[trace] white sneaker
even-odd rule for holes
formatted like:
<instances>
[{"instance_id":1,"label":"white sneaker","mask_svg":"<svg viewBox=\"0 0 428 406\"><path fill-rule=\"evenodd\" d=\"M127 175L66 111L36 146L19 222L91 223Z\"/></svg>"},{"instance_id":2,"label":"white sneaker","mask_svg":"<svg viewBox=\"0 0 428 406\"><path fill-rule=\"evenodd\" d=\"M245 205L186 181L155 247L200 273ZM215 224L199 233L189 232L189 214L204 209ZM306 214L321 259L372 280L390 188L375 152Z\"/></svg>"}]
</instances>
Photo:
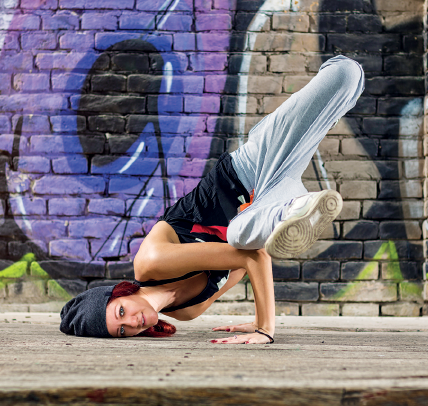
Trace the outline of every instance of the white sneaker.
<instances>
[{"instance_id":1,"label":"white sneaker","mask_svg":"<svg viewBox=\"0 0 428 406\"><path fill-rule=\"evenodd\" d=\"M293 258L305 251L317 240L327 226L335 219L342 209L343 203L341 196L338 192L331 190L326 190L319 192L309 193L297 198L289 205L289 209L282 221L277 224L265 244L265 249L270 256L276 259L282 259Z\"/></svg>"}]
</instances>

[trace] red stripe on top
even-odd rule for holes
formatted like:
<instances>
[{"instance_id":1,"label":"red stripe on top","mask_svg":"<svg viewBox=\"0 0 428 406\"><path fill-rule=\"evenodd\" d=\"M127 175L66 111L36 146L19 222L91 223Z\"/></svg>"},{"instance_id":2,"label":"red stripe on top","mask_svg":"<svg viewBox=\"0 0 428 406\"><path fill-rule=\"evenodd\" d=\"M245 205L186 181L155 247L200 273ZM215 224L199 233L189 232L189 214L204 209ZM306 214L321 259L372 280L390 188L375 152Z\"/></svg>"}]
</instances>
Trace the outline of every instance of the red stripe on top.
<instances>
[{"instance_id":1,"label":"red stripe on top","mask_svg":"<svg viewBox=\"0 0 428 406\"><path fill-rule=\"evenodd\" d=\"M227 241L227 227L221 226L203 226L199 224L194 224L192 228L191 233L204 233L212 235L215 235L224 241Z\"/></svg>"}]
</instances>

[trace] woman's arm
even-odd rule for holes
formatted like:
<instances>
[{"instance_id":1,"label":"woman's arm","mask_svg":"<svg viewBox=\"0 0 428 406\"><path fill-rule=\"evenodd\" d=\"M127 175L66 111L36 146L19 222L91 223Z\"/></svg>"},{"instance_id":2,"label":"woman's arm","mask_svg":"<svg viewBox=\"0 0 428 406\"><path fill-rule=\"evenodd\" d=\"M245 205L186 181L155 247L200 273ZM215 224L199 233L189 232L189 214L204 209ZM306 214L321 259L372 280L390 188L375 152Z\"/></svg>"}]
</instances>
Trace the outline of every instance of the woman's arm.
<instances>
[{"instance_id":1,"label":"woman's arm","mask_svg":"<svg viewBox=\"0 0 428 406\"><path fill-rule=\"evenodd\" d=\"M236 332L250 333L254 333L257 328L258 330L258 324L257 307L255 302L254 301L255 312L255 316L254 321L250 323L246 323L235 325L229 325L216 327L211 330L213 331L224 331L233 333Z\"/></svg>"},{"instance_id":2,"label":"woman's arm","mask_svg":"<svg viewBox=\"0 0 428 406\"><path fill-rule=\"evenodd\" d=\"M273 285L272 266L271 258L264 249L254 251L250 251L254 253L248 261L246 269L250 279L253 289L256 308L257 329L273 337L275 330L275 302ZM255 343L268 343L270 340L264 335L256 333L235 336L224 339L213 340L217 343L224 344Z\"/></svg>"},{"instance_id":3,"label":"woman's arm","mask_svg":"<svg viewBox=\"0 0 428 406\"><path fill-rule=\"evenodd\" d=\"M134 271L136 279L140 281L157 280L167 279L179 277L191 272L209 269L214 270L222 270L244 268L247 261L250 251L236 249L228 244L222 243L208 243L181 244L173 228L165 222L160 221L153 228L141 245L139 250L134 260Z\"/></svg>"},{"instance_id":4,"label":"woman's arm","mask_svg":"<svg viewBox=\"0 0 428 406\"><path fill-rule=\"evenodd\" d=\"M253 288L258 318L258 328L273 337L275 329L275 308L272 273L271 258L264 250L238 250L228 244L220 243L180 244L178 237L172 227L165 222L160 221L155 225L140 247L134 261L134 270L136 279L142 281L168 279L182 276L190 272L208 269L219 270L244 268L249 276ZM266 337L257 333L240 336L238 342L263 343L268 341ZM227 339L221 342L232 342Z\"/></svg>"}]
</instances>

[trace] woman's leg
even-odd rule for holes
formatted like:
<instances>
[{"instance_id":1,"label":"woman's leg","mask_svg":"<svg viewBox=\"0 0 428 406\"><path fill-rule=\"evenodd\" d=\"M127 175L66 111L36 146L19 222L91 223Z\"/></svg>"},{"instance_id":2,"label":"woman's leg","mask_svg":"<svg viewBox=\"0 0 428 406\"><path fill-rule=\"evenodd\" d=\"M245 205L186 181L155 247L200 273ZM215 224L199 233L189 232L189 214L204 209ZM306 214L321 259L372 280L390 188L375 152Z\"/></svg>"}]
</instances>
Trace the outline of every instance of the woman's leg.
<instances>
[{"instance_id":1,"label":"woman's leg","mask_svg":"<svg viewBox=\"0 0 428 406\"><path fill-rule=\"evenodd\" d=\"M232 162L239 178L248 190L255 189L255 197L252 205L232 220L228 228L228 242L237 248L258 249L262 247L275 226L282 218L291 200L307 192L301 182L301 176L308 165L320 142L335 122L354 106L364 87L364 74L359 64L343 56L338 56L329 60L322 65L318 74L303 89L292 96L274 112L266 117L251 130L248 142L232 154Z\"/></svg>"}]
</instances>

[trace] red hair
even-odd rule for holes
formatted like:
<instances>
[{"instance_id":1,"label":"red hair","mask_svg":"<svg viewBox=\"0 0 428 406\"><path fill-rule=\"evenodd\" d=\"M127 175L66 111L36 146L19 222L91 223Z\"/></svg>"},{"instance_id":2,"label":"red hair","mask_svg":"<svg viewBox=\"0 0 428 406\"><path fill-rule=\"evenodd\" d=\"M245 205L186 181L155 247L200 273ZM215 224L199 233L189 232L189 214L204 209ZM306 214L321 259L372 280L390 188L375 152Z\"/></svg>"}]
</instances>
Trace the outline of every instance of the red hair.
<instances>
[{"instance_id":1,"label":"red hair","mask_svg":"<svg viewBox=\"0 0 428 406\"><path fill-rule=\"evenodd\" d=\"M176 327L173 325L163 320L158 320L158 323L154 326L150 327L139 334L137 336L156 337L167 337L173 335L176 331ZM113 290L108 302L107 305L114 299L121 297L128 296L135 294L140 288L139 286L133 283L127 281L123 281L116 285Z\"/></svg>"}]
</instances>

